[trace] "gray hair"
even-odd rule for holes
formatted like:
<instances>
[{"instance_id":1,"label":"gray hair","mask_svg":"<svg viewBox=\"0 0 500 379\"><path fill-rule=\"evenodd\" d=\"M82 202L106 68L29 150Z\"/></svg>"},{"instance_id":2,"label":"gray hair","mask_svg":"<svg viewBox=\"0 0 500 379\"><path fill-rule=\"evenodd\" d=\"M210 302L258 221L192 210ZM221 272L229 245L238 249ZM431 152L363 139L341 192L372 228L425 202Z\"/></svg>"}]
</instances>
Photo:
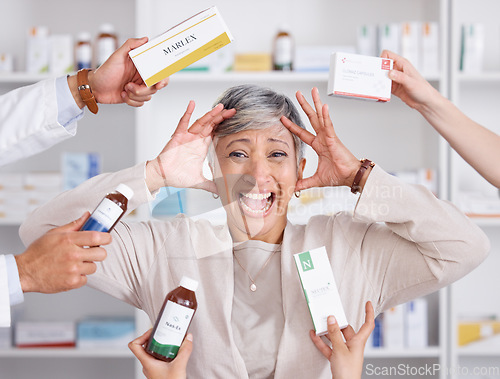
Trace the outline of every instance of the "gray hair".
<instances>
[{"instance_id":1,"label":"gray hair","mask_svg":"<svg viewBox=\"0 0 500 379\"><path fill-rule=\"evenodd\" d=\"M214 144L218 138L237 133L246 130L254 130L264 129L274 125L282 125L280 120L281 116L285 116L298 126L305 129L298 111L289 98L282 94L275 92L274 90L256 85L250 85L246 84L228 88L217 100L214 105L222 103L225 109L236 109L236 114L218 125L214 132ZM305 145L302 140L292 133L295 149L298 164L303 157ZM213 162L213 157L209 157L210 161Z\"/></svg>"}]
</instances>

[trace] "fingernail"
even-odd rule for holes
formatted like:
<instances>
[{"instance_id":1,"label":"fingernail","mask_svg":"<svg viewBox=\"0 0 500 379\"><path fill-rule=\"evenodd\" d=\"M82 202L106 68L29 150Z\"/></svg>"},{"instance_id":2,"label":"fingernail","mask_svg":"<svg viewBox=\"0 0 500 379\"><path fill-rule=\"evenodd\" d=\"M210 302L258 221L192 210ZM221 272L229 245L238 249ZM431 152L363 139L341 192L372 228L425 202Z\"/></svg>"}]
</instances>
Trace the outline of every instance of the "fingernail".
<instances>
[{"instance_id":1,"label":"fingernail","mask_svg":"<svg viewBox=\"0 0 500 379\"><path fill-rule=\"evenodd\" d=\"M395 79L397 75L395 71L394 70L390 70L392 71L389 71L388 75L390 79Z\"/></svg>"},{"instance_id":2,"label":"fingernail","mask_svg":"<svg viewBox=\"0 0 500 379\"><path fill-rule=\"evenodd\" d=\"M329 316L327 319L327 321L328 325L332 325L336 324L336 320L334 316L332 315L333 316Z\"/></svg>"},{"instance_id":3,"label":"fingernail","mask_svg":"<svg viewBox=\"0 0 500 379\"><path fill-rule=\"evenodd\" d=\"M186 336L186 338L187 340L192 342L193 341L193 337L191 333L188 333Z\"/></svg>"}]
</instances>

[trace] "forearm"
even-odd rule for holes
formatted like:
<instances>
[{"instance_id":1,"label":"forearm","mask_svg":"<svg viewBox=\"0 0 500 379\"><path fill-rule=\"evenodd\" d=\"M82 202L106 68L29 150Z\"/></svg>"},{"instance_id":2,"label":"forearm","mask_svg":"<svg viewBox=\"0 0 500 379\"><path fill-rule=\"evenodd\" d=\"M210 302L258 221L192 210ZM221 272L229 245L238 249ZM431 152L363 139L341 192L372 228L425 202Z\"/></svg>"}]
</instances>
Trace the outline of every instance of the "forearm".
<instances>
[{"instance_id":1,"label":"forearm","mask_svg":"<svg viewBox=\"0 0 500 379\"><path fill-rule=\"evenodd\" d=\"M457 108L448 100L441 96L436 96L432 101L418 109L424 117L448 142L452 148L487 180L495 186L500 188L500 167L490 163L500 160L500 136L475 122L468 117Z\"/></svg>"}]
</instances>

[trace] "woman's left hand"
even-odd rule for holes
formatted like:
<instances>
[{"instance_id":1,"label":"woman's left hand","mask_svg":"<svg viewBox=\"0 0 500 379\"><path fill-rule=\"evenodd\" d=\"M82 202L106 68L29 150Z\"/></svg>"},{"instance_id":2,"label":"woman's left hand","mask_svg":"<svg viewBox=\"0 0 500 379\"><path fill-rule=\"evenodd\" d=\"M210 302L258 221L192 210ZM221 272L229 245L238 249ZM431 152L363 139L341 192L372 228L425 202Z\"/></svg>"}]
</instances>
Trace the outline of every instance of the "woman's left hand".
<instances>
[{"instance_id":1,"label":"woman's left hand","mask_svg":"<svg viewBox=\"0 0 500 379\"><path fill-rule=\"evenodd\" d=\"M297 183L295 191L299 191L313 187L338 186L346 186L350 187L353 184L354 178L361 165L360 161L344 146L337 136L334 130L333 124L329 115L328 105L323 105L317 88L313 88L312 93L315 109L307 102L302 94L298 91L296 96L299 103L309 119L312 126L316 133L315 135L296 125L284 116L280 119L284 126L303 141L312 147L318 155L318 166L314 175L308 178L300 179Z\"/></svg>"}]
</instances>

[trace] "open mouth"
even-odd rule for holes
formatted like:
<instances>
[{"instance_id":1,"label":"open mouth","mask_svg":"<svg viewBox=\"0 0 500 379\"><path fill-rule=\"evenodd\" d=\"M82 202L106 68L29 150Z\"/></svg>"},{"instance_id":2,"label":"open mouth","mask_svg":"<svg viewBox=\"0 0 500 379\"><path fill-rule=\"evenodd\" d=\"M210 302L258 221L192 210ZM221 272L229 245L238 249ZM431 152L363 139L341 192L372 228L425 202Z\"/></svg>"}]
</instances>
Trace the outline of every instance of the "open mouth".
<instances>
[{"instance_id":1,"label":"open mouth","mask_svg":"<svg viewBox=\"0 0 500 379\"><path fill-rule=\"evenodd\" d=\"M252 215L259 216L267 214L271 208L276 198L276 194L272 192L267 192L263 193L239 193L239 202L242 208L247 214Z\"/></svg>"}]
</instances>

